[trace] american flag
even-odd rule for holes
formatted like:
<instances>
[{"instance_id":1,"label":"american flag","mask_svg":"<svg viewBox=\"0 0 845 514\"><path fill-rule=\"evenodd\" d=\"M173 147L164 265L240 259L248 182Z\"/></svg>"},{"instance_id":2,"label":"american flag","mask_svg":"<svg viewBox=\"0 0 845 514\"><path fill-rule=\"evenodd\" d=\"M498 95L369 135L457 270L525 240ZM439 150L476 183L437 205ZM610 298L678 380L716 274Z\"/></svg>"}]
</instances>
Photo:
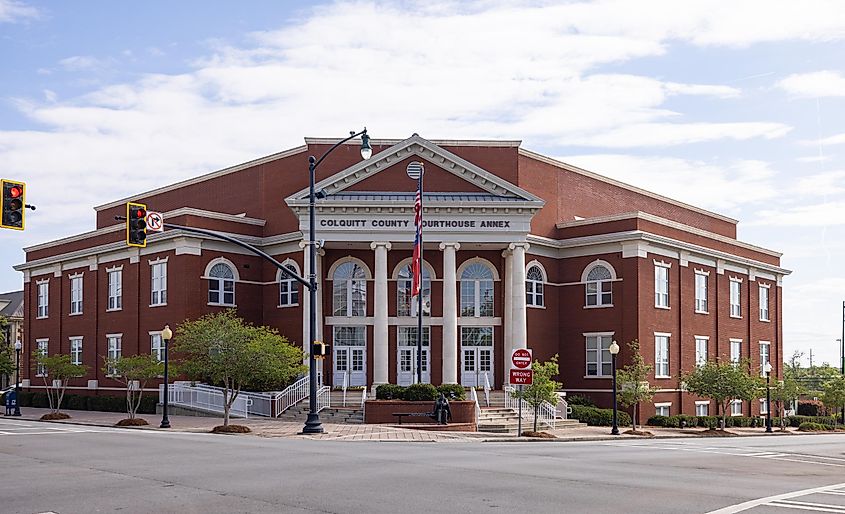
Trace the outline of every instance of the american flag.
<instances>
[{"instance_id":1,"label":"american flag","mask_svg":"<svg viewBox=\"0 0 845 514\"><path fill-rule=\"evenodd\" d=\"M415 199L414 208L415 216L414 220L416 230L412 262L412 286L411 295L412 297L420 294L421 282L421 252L422 230L422 208L421 185L419 183Z\"/></svg>"}]
</instances>

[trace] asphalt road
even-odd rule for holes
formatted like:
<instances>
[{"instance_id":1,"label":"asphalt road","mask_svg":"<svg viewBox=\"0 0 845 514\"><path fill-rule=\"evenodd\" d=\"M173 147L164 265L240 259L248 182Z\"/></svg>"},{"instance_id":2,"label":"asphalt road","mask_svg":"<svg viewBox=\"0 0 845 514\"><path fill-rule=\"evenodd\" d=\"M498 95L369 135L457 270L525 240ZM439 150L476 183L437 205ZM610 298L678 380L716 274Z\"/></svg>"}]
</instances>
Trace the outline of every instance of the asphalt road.
<instances>
[{"instance_id":1,"label":"asphalt road","mask_svg":"<svg viewBox=\"0 0 845 514\"><path fill-rule=\"evenodd\" d=\"M764 497L804 491L750 505L749 513L780 512L827 504L823 512L845 512L845 435L828 435L584 442L472 443L428 443L321 441L59 426L3 419L0 425L0 457L4 473L0 485L0 513L82 513L105 512L140 513L326 512L339 513L456 512L559 513L704 513ZM830 486L830 490L805 491Z\"/></svg>"}]
</instances>

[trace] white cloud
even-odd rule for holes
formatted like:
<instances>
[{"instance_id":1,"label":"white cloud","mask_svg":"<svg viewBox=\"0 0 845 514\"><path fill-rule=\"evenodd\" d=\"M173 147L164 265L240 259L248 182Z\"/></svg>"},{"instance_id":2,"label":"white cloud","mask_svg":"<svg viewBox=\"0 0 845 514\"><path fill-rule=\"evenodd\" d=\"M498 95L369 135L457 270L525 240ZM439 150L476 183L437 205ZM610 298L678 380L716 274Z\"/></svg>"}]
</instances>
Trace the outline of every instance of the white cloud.
<instances>
[{"instance_id":1,"label":"white cloud","mask_svg":"<svg viewBox=\"0 0 845 514\"><path fill-rule=\"evenodd\" d=\"M826 195L833 195L845 192L845 171L841 170L823 172L800 178L792 189L793 193L820 198Z\"/></svg>"},{"instance_id":2,"label":"white cloud","mask_svg":"<svg viewBox=\"0 0 845 514\"><path fill-rule=\"evenodd\" d=\"M37 19L40 15L39 10L22 2L14 0L0 0L0 23L14 23L29 19Z\"/></svg>"},{"instance_id":3,"label":"white cloud","mask_svg":"<svg viewBox=\"0 0 845 514\"><path fill-rule=\"evenodd\" d=\"M826 70L816 72L790 75L778 82L777 86L791 94L802 97L830 97L845 96L845 78L839 72Z\"/></svg>"},{"instance_id":4,"label":"white cloud","mask_svg":"<svg viewBox=\"0 0 845 514\"><path fill-rule=\"evenodd\" d=\"M631 148L649 146L668 146L686 144L723 139L745 140L760 137L768 139L782 137L790 131L792 127L779 123L751 122L737 122L733 123L654 123L630 124L614 129L603 131L597 134L571 138L568 142L575 145L598 146L613 148Z\"/></svg>"},{"instance_id":5,"label":"white cloud","mask_svg":"<svg viewBox=\"0 0 845 514\"><path fill-rule=\"evenodd\" d=\"M101 68L107 65L109 61L98 59L92 56L70 56L72 57L65 58L59 61L59 64L67 71L87 71Z\"/></svg>"},{"instance_id":6,"label":"white cloud","mask_svg":"<svg viewBox=\"0 0 845 514\"><path fill-rule=\"evenodd\" d=\"M825 138L815 142L808 141L808 145L809 144L834 145L845 144L845 133L841 133L843 134L839 134Z\"/></svg>"},{"instance_id":7,"label":"white cloud","mask_svg":"<svg viewBox=\"0 0 845 514\"><path fill-rule=\"evenodd\" d=\"M772 209L764 209L755 213L755 217L747 222L750 225L789 226L803 227L820 226L840 226L845 225L845 201L832 201Z\"/></svg>"},{"instance_id":8,"label":"white cloud","mask_svg":"<svg viewBox=\"0 0 845 514\"><path fill-rule=\"evenodd\" d=\"M821 163L830 161L832 157L825 155L815 155L813 156L808 156L796 158L796 162L815 163Z\"/></svg>"}]
</instances>

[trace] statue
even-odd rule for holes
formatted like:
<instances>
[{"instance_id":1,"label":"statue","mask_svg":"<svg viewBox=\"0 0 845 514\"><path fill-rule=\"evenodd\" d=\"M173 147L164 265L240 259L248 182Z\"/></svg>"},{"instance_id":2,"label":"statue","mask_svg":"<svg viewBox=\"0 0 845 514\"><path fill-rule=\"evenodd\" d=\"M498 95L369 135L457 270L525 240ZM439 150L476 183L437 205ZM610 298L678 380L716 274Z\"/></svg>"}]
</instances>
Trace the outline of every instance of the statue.
<instances>
[{"instance_id":1,"label":"statue","mask_svg":"<svg viewBox=\"0 0 845 514\"><path fill-rule=\"evenodd\" d=\"M435 421L439 424L446 425L452 418L449 402L443 393L441 393L435 402L434 411L434 415Z\"/></svg>"}]
</instances>

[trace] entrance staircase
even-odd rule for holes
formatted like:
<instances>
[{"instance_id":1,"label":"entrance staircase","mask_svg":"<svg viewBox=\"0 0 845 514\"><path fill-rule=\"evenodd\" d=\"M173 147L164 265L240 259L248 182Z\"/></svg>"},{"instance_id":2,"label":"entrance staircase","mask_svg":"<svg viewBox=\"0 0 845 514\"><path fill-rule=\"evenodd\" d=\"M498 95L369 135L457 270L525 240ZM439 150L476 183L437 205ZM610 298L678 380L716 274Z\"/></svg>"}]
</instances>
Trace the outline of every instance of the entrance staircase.
<instances>
[{"instance_id":1,"label":"entrance staircase","mask_svg":"<svg viewBox=\"0 0 845 514\"><path fill-rule=\"evenodd\" d=\"M343 392L338 390L333 390L331 393L331 406L323 409L319 412L321 422L327 423L346 424L362 424L364 420L364 413L361 404L362 390L348 390L346 394L346 406L344 406L343 397ZM309 402L307 397L278 415L277 419L288 421L305 421L309 411Z\"/></svg>"},{"instance_id":2,"label":"entrance staircase","mask_svg":"<svg viewBox=\"0 0 845 514\"><path fill-rule=\"evenodd\" d=\"M478 393L480 409L477 431L491 433L518 433L519 423L519 418L517 410L505 407L505 392L501 390L490 390L489 395L489 407L483 391ZM559 417L555 421L555 428L567 428L586 427L587 425L575 419L563 419ZM531 412L523 412L522 427L523 431L533 429L533 417ZM538 427L541 431L548 428L540 422Z\"/></svg>"}]
</instances>

